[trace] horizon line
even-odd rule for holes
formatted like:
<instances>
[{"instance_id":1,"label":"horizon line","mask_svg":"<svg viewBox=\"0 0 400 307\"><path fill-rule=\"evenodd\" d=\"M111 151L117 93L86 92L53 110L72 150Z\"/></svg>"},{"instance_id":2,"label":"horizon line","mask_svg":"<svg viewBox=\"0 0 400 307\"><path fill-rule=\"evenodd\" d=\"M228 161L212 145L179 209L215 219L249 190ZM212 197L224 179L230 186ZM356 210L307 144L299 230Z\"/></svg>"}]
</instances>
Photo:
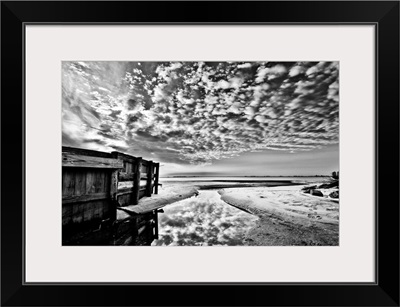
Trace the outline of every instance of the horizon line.
<instances>
[{"instance_id":1,"label":"horizon line","mask_svg":"<svg viewBox=\"0 0 400 307\"><path fill-rule=\"evenodd\" d=\"M170 176L160 176L160 178L165 178L184 177L331 177L331 175L172 175Z\"/></svg>"}]
</instances>

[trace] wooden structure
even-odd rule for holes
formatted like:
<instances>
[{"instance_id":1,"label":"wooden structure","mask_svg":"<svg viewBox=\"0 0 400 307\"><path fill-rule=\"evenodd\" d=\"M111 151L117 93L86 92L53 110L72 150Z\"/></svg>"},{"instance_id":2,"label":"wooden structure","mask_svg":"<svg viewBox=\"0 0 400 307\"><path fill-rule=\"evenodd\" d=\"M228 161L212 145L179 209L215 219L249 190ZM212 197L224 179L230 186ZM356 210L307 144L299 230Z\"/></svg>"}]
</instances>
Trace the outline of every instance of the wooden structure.
<instances>
[{"instance_id":1,"label":"wooden structure","mask_svg":"<svg viewBox=\"0 0 400 307\"><path fill-rule=\"evenodd\" d=\"M62 220L63 230L62 239L64 245L150 245L153 239L157 238L157 210L152 210L138 214L121 214L123 207L139 204L139 200L144 197L151 197L152 193L158 194L159 164L119 152L108 153L68 147L62 147Z\"/></svg>"}]
</instances>

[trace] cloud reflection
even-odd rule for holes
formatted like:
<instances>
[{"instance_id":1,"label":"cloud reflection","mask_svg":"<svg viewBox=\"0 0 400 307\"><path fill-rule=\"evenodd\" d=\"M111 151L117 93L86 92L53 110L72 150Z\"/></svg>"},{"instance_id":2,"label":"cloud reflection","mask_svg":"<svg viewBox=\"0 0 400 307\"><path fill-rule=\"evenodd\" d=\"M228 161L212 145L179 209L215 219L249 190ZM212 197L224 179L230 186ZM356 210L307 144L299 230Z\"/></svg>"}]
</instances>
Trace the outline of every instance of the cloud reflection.
<instances>
[{"instance_id":1,"label":"cloud reflection","mask_svg":"<svg viewBox=\"0 0 400 307\"><path fill-rule=\"evenodd\" d=\"M239 245L245 245L244 236L249 229L253 226L257 217L242 211L231 206L220 200L220 197L217 191L201 191L199 197L184 200L164 208L165 213L159 215L159 240L154 241L152 245L163 246L207 246L224 245L228 246Z\"/></svg>"}]
</instances>

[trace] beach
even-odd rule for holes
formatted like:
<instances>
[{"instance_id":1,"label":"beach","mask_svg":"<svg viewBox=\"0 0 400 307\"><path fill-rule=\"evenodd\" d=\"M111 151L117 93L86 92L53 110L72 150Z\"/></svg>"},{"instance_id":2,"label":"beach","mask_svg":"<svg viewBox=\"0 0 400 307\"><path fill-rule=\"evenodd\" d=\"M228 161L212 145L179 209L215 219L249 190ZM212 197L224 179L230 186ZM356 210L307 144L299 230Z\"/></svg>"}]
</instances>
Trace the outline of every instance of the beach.
<instances>
[{"instance_id":1,"label":"beach","mask_svg":"<svg viewBox=\"0 0 400 307\"><path fill-rule=\"evenodd\" d=\"M235 188L220 190L221 199L229 204L249 212L259 217L254 227L247 233L246 238L248 245L274 246L309 245L339 245L339 203L322 197L315 197L301 193L302 186L287 186L284 187Z\"/></svg>"},{"instance_id":2,"label":"beach","mask_svg":"<svg viewBox=\"0 0 400 307\"><path fill-rule=\"evenodd\" d=\"M169 207L181 203L181 200L190 198L194 200L200 194L207 190L214 190L218 193L219 199L227 204L257 217L242 236L242 245L259 246L286 246L299 245L322 246L337 246L339 242L339 205L338 200L329 199L325 197L319 197L303 193L301 189L311 184L327 182L318 178L309 179L306 183L302 180L267 179L261 180L201 180L195 178L191 180L165 181L164 186L160 188L160 194L152 197L153 201L161 202L167 211ZM212 222L207 222L211 225L220 223L217 218ZM321 191L326 195L332 190L326 189ZM200 227L194 232L201 233ZM160 225L161 234L164 226Z\"/></svg>"}]
</instances>

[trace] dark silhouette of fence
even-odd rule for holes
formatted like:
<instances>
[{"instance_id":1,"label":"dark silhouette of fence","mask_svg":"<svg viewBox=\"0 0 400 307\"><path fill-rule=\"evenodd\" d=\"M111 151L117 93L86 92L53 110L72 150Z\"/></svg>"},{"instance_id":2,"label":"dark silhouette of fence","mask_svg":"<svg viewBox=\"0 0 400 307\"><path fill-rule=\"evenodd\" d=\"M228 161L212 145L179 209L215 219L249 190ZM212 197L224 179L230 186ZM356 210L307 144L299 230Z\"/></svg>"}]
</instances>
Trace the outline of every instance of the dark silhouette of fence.
<instances>
[{"instance_id":1,"label":"dark silhouette of fence","mask_svg":"<svg viewBox=\"0 0 400 307\"><path fill-rule=\"evenodd\" d=\"M109 153L69 147L62 147L62 207L63 245L111 245L116 244L149 245L153 239L157 237L157 210L151 210L142 214L133 215L121 214L118 209L128 206L137 205L140 199L158 193L159 163L132 156L119 152L113 152Z\"/></svg>"}]
</instances>

